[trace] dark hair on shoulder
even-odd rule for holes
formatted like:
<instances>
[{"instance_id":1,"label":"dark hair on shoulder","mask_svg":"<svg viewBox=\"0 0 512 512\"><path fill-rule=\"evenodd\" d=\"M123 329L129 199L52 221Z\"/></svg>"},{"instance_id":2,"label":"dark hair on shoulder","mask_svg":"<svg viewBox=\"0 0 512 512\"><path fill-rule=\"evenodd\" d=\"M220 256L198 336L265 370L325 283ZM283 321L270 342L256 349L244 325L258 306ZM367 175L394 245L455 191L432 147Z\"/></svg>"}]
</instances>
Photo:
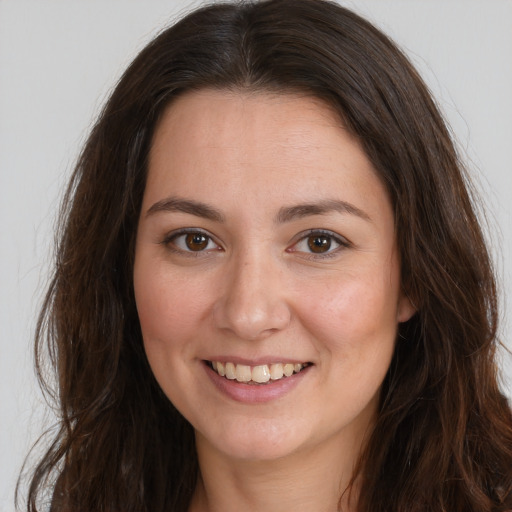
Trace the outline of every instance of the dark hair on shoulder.
<instances>
[{"instance_id":1,"label":"dark hair on shoulder","mask_svg":"<svg viewBox=\"0 0 512 512\"><path fill-rule=\"evenodd\" d=\"M353 476L361 482L359 512L482 511L494 512L512 510L512 412L499 388L495 361L497 312L495 282L488 252L472 203L471 187L445 124L424 83L404 55L385 35L359 16L335 3L319 0L269 0L258 2L221 3L196 10L160 34L139 54L121 78L98 119L78 161L64 200L54 274L38 324L36 344L39 376L43 373L45 354L49 354L58 379L57 394L60 422L52 444L34 471L29 490L28 511L35 512L47 496L53 512L108 511L186 511L195 486L198 470L192 428L175 409L157 385L145 357L134 299L132 277L135 235L145 184L148 155L155 127L168 104L185 91L209 88L306 94L321 99L339 114L346 126L359 140L388 191L394 208L403 287L418 311L400 330L393 360L383 386L378 420Z\"/></svg>"}]
</instances>

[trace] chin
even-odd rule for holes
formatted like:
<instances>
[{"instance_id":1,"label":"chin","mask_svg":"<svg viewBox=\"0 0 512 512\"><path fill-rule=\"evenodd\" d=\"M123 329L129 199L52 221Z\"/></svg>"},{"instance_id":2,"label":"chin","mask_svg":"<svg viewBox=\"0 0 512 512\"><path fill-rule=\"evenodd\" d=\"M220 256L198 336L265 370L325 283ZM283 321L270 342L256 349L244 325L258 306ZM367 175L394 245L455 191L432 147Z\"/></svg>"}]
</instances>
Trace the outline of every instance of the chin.
<instances>
[{"instance_id":1,"label":"chin","mask_svg":"<svg viewBox=\"0 0 512 512\"><path fill-rule=\"evenodd\" d=\"M304 444L305 437L288 425L276 425L275 419L267 421L256 421L252 426L240 423L221 429L221 435L211 432L207 438L196 430L196 435L199 452L203 445L212 447L216 451L231 459L251 461L270 461L282 459L299 451Z\"/></svg>"}]
</instances>

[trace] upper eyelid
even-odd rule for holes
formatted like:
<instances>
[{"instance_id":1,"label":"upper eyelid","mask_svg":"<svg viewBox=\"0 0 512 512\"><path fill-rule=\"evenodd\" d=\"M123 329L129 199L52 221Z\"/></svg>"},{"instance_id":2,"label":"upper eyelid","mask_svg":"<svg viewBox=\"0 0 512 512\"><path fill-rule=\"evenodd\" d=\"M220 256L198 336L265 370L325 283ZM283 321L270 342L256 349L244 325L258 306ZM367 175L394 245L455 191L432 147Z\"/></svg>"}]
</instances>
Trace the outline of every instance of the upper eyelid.
<instances>
[{"instance_id":1,"label":"upper eyelid","mask_svg":"<svg viewBox=\"0 0 512 512\"><path fill-rule=\"evenodd\" d=\"M331 230L318 228L319 229L311 229L301 232L294 236L291 242L293 245L296 244L303 239L316 234L327 236L329 236L338 241L342 246L348 246L352 245L349 239Z\"/></svg>"},{"instance_id":2,"label":"upper eyelid","mask_svg":"<svg viewBox=\"0 0 512 512\"><path fill-rule=\"evenodd\" d=\"M215 241L216 237L208 231L202 228L194 227L188 227L186 228L181 228L170 231L164 235L164 239L167 240L171 240L171 239L181 235L193 233L198 233L203 234Z\"/></svg>"},{"instance_id":3,"label":"upper eyelid","mask_svg":"<svg viewBox=\"0 0 512 512\"><path fill-rule=\"evenodd\" d=\"M341 246L348 247L352 245L350 240L336 232L325 228L313 228L298 233L292 238L288 245L289 249L305 238L317 234L331 237L338 242ZM161 243L166 244L170 243L173 239L179 237L177 236L193 233L200 233L208 237L214 243L223 249L223 246L217 238L206 229L197 227L187 227L185 228L181 228L171 231L165 235Z\"/></svg>"},{"instance_id":4,"label":"upper eyelid","mask_svg":"<svg viewBox=\"0 0 512 512\"><path fill-rule=\"evenodd\" d=\"M182 235L185 235L193 233L199 233L209 238L213 243L222 248L222 244L218 240L216 237L206 230L202 228L196 228L193 227L189 228L182 228L171 231L166 234L163 238L160 243L164 245L170 244L174 239ZM202 250L197 252L203 252ZM183 252L188 252L187 250Z\"/></svg>"}]
</instances>

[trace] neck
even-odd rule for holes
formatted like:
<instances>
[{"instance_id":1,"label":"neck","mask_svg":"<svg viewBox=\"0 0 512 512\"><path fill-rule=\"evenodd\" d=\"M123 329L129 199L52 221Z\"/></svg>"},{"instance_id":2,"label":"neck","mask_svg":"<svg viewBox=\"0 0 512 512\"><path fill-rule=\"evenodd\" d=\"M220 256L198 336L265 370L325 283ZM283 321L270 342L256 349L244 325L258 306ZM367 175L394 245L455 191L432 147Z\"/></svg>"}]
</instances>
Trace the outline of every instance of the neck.
<instances>
[{"instance_id":1,"label":"neck","mask_svg":"<svg viewBox=\"0 0 512 512\"><path fill-rule=\"evenodd\" d=\"M228 512L234 510L250 510L254 512L268 512L277 508L281 510L332 512L339 510L350 512L355 511L354 504L357 500L357 483L349 490L354 463L359 451L352 447L339 447L341 451L317 449L290 455L285 458L270 461L242 460L229 459L209 446L204 444L198 434L197 441L200 470L200 477L189 512Z\"/></svg>"}]
</instances>

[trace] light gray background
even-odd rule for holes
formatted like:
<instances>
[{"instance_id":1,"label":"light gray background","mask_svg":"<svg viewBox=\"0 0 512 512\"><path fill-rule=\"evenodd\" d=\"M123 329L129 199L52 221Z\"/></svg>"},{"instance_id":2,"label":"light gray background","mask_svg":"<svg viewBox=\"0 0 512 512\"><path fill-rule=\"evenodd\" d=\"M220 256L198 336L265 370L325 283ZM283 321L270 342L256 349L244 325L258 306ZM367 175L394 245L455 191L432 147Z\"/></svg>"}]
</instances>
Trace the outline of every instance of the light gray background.
<instances>
[{"instance_id":1,"label":"light gray background","mask_svg":"<svg viewBox=\"0 0 512 512\"><path fill-rule=\"evenodd\" d=\"M0 511L14 510L12 499L16 477L28 448L51 418L37 390L32 367L32 342L35 320L45 286L51 257L53 224L62 189L91 123L112 86L131 59L161 27L199 2L182 1L74 0L0 0L0 366ZM465 152L488 207L491 228L489 233L503 290L512 293L512 0L361 0L342 2L367 16L404 47L432 89L455 132L461 148ZM511 348L512 309L510 300L502 306L502 335ZM512 364L503 362L503 376L508 377L507 394L512 397Z\"/></svg>"}]
</instances>

